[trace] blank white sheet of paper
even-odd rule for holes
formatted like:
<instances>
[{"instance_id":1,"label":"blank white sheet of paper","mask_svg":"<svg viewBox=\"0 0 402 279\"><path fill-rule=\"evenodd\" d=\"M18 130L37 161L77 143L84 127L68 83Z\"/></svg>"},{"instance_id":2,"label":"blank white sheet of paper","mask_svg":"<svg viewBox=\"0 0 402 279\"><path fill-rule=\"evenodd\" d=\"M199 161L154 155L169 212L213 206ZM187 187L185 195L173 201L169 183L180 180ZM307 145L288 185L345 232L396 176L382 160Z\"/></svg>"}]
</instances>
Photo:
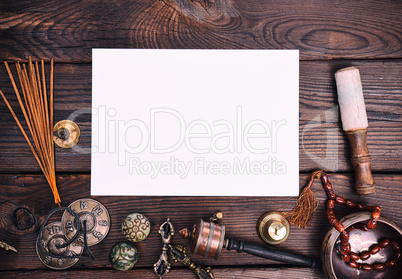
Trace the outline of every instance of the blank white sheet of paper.
<instances>
[{"instance_id":1,"label":"blank white sheet of paper","mask_svg":"<svg viewBox=\"0 0 402 279\"><path fill-rule=\"evenodd\" d=\"M213 196L297 196L299 187L299 50L161 50L139 49L93 49L91 187L91 195Z\"/></svg>"}]
</instances>

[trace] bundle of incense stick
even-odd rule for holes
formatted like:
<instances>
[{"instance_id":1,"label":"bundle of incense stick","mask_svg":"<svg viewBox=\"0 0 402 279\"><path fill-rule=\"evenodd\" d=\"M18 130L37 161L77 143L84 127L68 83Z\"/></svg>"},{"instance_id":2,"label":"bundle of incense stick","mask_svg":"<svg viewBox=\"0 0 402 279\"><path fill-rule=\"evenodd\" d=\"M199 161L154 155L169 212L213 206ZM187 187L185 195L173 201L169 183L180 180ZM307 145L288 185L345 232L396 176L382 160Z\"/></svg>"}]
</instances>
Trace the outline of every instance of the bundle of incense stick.
<instances>
[{"instance_id":1,"label":"bundle of incense stick","mask_svg":"<svg viewBox=\"0 0 402 279\"><path fill-rule=\"evenodd\" d=\"M55 203L60 204L61 200L56 186L55 167L54 153L53 132L53 75L54 63L52 58L51 63L49 97L47 92L44 61L42 59L40 68L37 61L33 63L30 56L29 61L27 66L18 62L15 64L23 97L22 98L7 62L4 62L11 81L22 112L23 114L31 136L31 140L28 136L4 94L0 89L0 93L27 142L33 154L45 176L50 186L54 196Z\"/></svg>"}]
</instances>

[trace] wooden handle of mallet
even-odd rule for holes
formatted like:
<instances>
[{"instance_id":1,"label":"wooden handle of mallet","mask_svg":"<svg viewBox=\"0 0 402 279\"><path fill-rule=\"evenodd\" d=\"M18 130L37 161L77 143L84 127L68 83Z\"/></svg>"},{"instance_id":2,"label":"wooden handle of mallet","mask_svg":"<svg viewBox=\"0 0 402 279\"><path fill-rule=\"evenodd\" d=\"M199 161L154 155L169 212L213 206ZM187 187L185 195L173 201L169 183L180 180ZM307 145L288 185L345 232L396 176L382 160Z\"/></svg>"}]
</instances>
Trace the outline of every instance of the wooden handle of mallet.
<instances>
[{"instance_id":1,"label":"wooden handle of mallet","mask_svg":"<svg viewBox=\"0 0 402 279\"><path fill-rule=\"evenodd\" d=\"M351 148L351 161L355 171L355 186L357 194L361 195L365 195L373 193L376 191L374 182L371 171L371 158L367 146L367 132L368 122L359 71L356 67L349 67L336 71L335 76L336 82L343 129L347 135Z\"/></svg>"}]
</instances>

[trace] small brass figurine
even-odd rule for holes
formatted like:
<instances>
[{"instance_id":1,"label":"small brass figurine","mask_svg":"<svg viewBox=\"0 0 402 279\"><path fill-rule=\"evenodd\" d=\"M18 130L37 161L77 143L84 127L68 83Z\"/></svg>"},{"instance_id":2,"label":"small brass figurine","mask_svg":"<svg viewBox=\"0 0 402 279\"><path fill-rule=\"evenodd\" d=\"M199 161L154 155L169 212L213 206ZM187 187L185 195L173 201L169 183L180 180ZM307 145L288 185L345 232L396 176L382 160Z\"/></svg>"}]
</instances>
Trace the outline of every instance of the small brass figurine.
<instances>
[{"instance_id":1,"label":"small brass figurine","mask_svg":"<svg viewBox=\"0 0 402 279\"><path fill-rule=\"evenodd\" d=\"M193 262L192 262L190 257L187 256L185 247L181 245L173 245L173 246L169 244L168 246L169 248L169 252L171 257L175 262L179 262L186 266L196 274L199 279L213 279L215 278L213 274L213 272L210 267L206 267L198 266Z\"/></svg>"},{"instance_id":2,"label":"small brass figurine","mask_svg":"<svg viewBox=\"0 0 402 279\"><path fill-rule=\"evenodd\" d=\"M163 223L160 227L159 231L158 231L161 236L163 245L162 248L162 252L160 256L158 261L154 264L154 271L161 279L164 274L169 272L171 267L171 265L168 260L168 245L170 244L171 238L174 234L175 233L174 228L169 218L168 218L166 222Z\"/></svg>"},{"instance_id":3,"label":"small brass figurine","mask_svg":"<svg viewBox=\"0 0 402 279\"><path fill-rule=\"evenodd\" d=\"M13 247L4 242L1 242L0 240L0 247L6 250L10 250L16 252L18 251Z\"/></svg>"}]
</instances>

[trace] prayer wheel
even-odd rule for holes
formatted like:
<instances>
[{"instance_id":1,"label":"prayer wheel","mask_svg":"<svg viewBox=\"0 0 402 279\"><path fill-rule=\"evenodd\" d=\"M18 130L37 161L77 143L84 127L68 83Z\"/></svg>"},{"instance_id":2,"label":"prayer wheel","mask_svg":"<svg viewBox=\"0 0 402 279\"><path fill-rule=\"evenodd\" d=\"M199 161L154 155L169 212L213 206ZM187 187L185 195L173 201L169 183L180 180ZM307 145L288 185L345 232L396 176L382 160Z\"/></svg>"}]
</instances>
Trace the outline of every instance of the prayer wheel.
<instances>
[{"instance_id":1,"label":"prayer wheel","mask_svg":"<svg viewBox=\"0 0 402 279\"><path fill-rule=\"evenodd\" d=\"M244 252L256 256L281 262L289 263L294 265L303 266L314 268L316 265L316 260L312 257L308 257L290 252L285 250L273 249L268 246L257 245L253 244L248 244L243 241L236 240L232 238L225 239L225 225L212 222L206 222L200 219L192 230L184 229L179 232L182 238L190 238L191 248L191 252L206 257L211 257L217 260L224 247L229 251L234 250L238 252Z\"/></svg>"},{"instance_id":2,"label":"prayer wheel","mask_svg":"<svg viewBox=\"0 0 402 279\"><path fill-rule=\"evenodd\" d=\"M210 257L218 259L224 245L225 227L224 225L217 224L213 222L204 222L201 218L197 223L195 227L195 236L194 234L195 239L192 243L191 252L201 255L205 257Z\"/></svg>"}]
</instances>

